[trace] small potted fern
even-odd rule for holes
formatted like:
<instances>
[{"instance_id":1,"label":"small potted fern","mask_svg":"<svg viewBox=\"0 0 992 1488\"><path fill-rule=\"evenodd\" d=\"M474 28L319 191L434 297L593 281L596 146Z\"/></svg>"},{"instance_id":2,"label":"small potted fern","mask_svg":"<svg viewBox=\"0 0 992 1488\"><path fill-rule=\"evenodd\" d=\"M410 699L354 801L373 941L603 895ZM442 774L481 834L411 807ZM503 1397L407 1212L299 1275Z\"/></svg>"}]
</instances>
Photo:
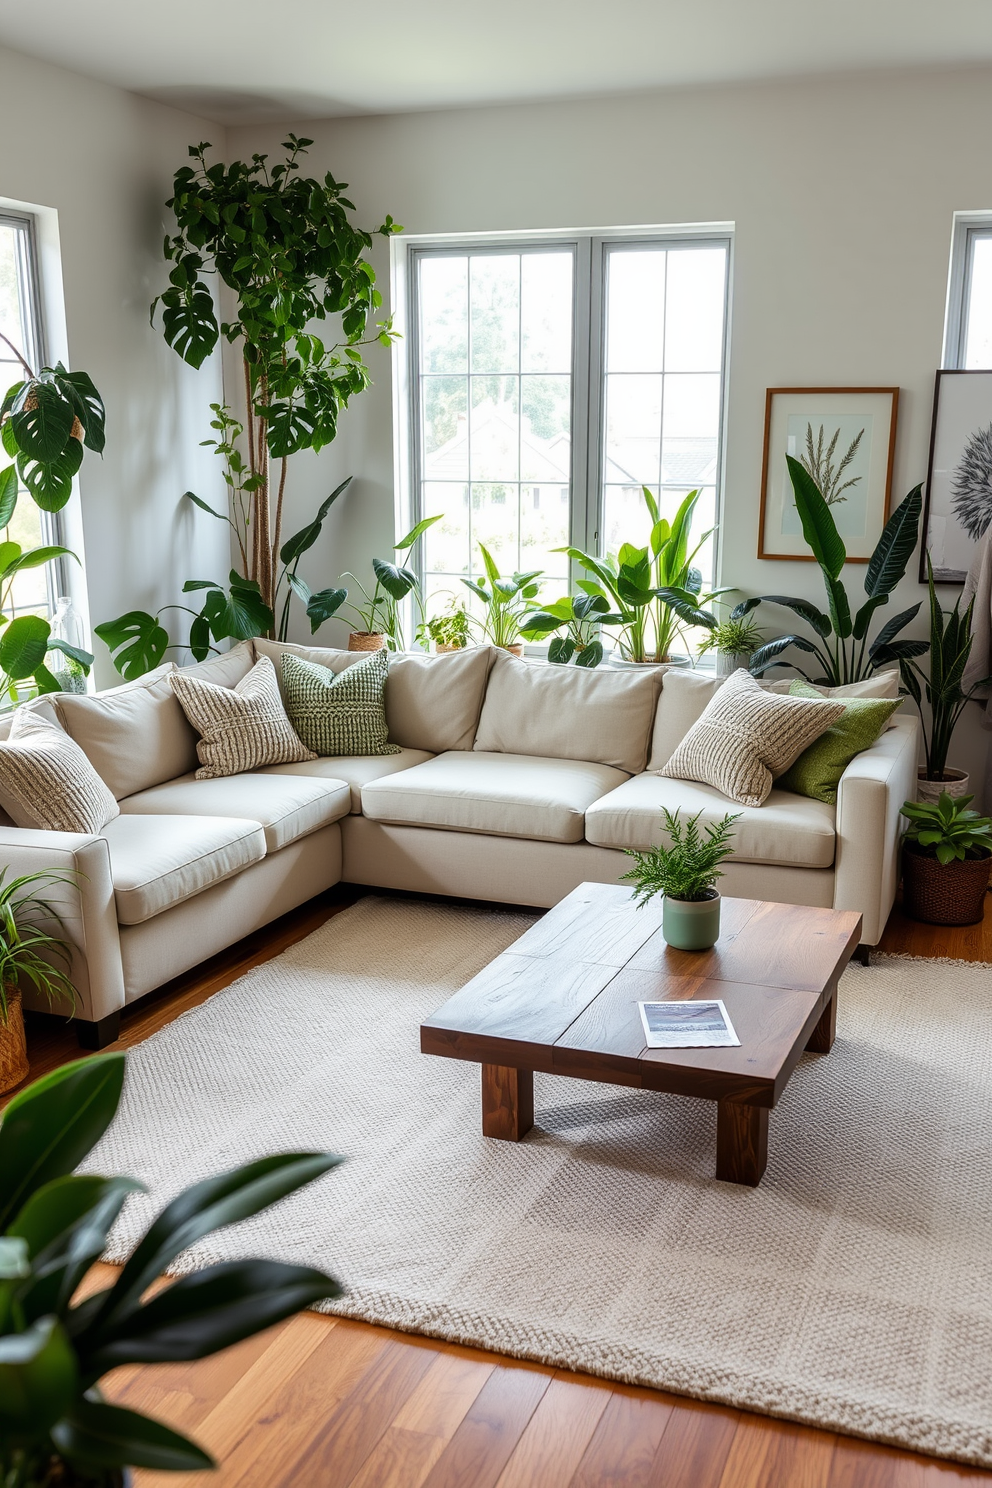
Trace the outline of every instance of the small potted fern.
<instances>
[{"instance_id":1,"label":"small potted fern","mask_svg":"<svg viewBox=\"0 0 992 1488\"><path fill-rule=\"evenodd\" d=\"M77 996L68 974L72 956L67 941L52 933L48 926L63 926L57 909L35 890L45 886L71 881L66 876L48 872L35 872L6 880L7 868L0 869L0 1095L18 1085L29 1073L22 1005L22 989L28 987L41 994L52 1007L62 1002L70 1012Z\"/></svg>"},{"instance_id":2,"label":"small potted fern","mask_svg":"<svg viewBox=\"0 0 992 1488\"><path fill-rule=\"evenodd\" d=\"M711 948L720 936L720 896L715 886L722 873L719 864L732 854L733 826L741 814L727 814L718 823L699 828L701 810L683 824L677 812L673 815L666 807L664 811L665 829L672 846L661 845L642 852L628 850L636 865L621 877L634 883L634 897L640 907L661 893L664 897L662 934L669 945L682 950L702 950Z\"/></svg>"}]
</instances>

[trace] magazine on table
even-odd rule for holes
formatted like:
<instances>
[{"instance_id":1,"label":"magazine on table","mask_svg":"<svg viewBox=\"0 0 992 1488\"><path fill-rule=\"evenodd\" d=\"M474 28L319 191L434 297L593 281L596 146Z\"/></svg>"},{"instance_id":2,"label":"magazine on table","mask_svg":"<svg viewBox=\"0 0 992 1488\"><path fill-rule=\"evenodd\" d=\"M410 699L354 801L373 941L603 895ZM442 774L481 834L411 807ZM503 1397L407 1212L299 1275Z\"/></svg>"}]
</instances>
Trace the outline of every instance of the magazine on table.
<instances>
[{"instance_id":1,"label":"magazine on table","mask_svg":"<svg viewBox=\"0 0 992 1488\"><path fill-rule=\"evenodd\" d=\"M675 1001L639 1002L638 1006L648 1047L656 1048L729 1047L741 1044L722 1000L679 1000Z\"/></svg>"}]
</instances>

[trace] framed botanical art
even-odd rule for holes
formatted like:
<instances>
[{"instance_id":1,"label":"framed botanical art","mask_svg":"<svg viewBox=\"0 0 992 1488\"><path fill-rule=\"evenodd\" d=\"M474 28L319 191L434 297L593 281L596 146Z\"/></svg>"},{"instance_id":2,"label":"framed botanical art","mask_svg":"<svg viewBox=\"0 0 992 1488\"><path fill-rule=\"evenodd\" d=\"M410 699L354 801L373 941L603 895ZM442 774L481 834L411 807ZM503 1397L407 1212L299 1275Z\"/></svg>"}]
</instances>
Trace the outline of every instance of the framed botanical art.
<instances>
[{"instance_id":1,"label":"framed botanical art","mask_svg":"<svg viewBox=\"0 0 992 1488\"><path fill-rule=\"evenodd\" d=\"M978 544L992 520L992 371L944 370L936 373L936 380L924 520L925 544L921 556L920 579L926 583L926 555L930 557L936 582L962 585Z\"/></svg>"},{"instance_id":2,"label":"framed botanical art","mask_svg":"<svg viewBox=\"0 0 992 1488\"><path fill-rule=\"evenodd\" d=\"M767 390L766 400L758 558L814 562L804 538L786 461L787 454L801 462L823 493L852 562L868 562L889 514L899 388L773 388Z\"/></svg>"}]
</instances>

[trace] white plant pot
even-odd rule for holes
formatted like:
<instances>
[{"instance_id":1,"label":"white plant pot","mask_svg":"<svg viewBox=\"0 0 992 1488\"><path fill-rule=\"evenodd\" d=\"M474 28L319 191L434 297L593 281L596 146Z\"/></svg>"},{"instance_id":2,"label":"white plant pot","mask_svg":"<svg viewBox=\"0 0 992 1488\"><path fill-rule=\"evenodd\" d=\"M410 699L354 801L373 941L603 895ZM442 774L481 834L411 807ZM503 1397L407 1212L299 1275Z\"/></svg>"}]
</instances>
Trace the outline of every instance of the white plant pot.
<instances>
[{"instance_id":1,"label":"white plant pot","mask_svg":"<svg viewBox=\"0 0 992 1488\"><path fill-rule=\"evenodd\" d=\"M736 654L717 651L715 671L717 677L726 677L741 669L748 670L751 658L750 653L744 653Z\"/></svg>"},{"instance_id":2,"label":"white plant pot","mask_svg":"<svg viewBox=\"0 0 992 1488\"><path fill-rule=\"evenodd\" d=\"M917 799L921 802L935 805L944 791L954 799L969 794L970 777L966 772L947 767L944 780L927 780L922 769L918 771L918 790Z\"/></svg>"}]
</instances>

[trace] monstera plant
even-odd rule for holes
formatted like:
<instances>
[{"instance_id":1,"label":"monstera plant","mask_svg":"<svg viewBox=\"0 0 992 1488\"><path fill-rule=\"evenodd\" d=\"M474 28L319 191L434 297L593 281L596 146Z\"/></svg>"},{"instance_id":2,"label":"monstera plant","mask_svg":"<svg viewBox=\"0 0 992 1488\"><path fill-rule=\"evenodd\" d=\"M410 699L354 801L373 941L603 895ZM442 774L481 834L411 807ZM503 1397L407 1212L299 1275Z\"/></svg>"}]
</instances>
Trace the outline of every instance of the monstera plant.
<instances>
[{"instance_id":1,"label":"monstera plant","mask_svg":"<svg viewBox=\"0 0 992 1488\"><path fill-rule=\"evenodd\" d=\"M848 556L829 506L803 464L787 455L788 466L804 536L820 568L826 590L827 608L824 612L807 599L778 595L751 597L735 608L732 618L739 619L764 602L787 607L809 626L813 636L791 632L769 641L752 653L750 671L758 677L792 648L815 658L821 674L810 678L800 665L795 667L807 680L832 687L860 681L876 670L927 653L929 642L898 637L921 609L920 602L893 616L871 637L871 627L876 611L888 604L891 593L903 577L918 539L922 502L921 485L914 488L891 515L865 568L864 586L866 601L854 612L841 575Z\"/></svg>"},{"instance_id":2,"label":"monstera plant","mask_svg":"<svg viewBox=\"0 0 992 1488\"><path fill-rule=\"evenodd\" d=\"M156 1420L106 1401L99 1386L101 1376L123 1364L176 1362L203 1358L257 1333L315 1302L341 1294L336 1281L313 1268L252 1259L219 1263L175 1280L149 1298L149 1289L180 1253L213 1231L252 1216L326 1173L341 1159L325 1153L287 1153L265 1158L191 1186L161 1210L112 1284L77 1301L76 1292L106 1245L108 1234L129 1195L143 1188L133 1178L74 1173L117 1113L126 1057L113 1053L69 1064L35 1082L7 1105L0 1133L0 1482L10 1488L114 1488L128 1465L168 1471L193 1471L215 1466L199 1446Z\"/></svg>"}]
</instances>

